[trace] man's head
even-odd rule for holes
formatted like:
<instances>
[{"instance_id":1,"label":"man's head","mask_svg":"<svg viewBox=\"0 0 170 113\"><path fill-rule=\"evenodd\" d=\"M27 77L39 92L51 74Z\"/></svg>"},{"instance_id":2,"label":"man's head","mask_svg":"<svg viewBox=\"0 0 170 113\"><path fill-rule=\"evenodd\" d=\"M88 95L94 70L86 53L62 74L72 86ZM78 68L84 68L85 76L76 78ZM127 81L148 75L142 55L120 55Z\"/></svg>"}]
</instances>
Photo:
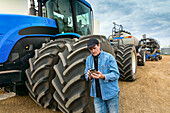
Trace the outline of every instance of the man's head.
<instances>
[{"instance_id":1,"label":"man's head","mask_svg":"<svg viewBox=\"0 0 170 113\"><path fill-rule=\"evenodd\" d=\"M101 50L100 49L100 45L98 40L94 38L90 38L92 39L88 40L88 44L87 42L88 48L93 56L96 56L100 54Z\"/></svg>"}]
</instances>

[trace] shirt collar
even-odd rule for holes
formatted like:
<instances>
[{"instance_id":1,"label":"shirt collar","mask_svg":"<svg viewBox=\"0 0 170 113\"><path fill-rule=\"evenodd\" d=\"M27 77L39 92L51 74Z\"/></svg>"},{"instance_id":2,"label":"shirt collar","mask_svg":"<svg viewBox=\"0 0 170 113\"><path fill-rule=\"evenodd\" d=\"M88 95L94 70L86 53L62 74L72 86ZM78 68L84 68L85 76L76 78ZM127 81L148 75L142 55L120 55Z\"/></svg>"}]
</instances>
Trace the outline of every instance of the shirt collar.
<instances>
[{"instance_id":1,"label":"shirt collar","mask_svg":"<svg viewBox=\"0 0 170 113\"><path fill-rule=\"evenodd\" d=\"M100 59L103 53L103 50L101 50L101 52L99 56L98 56Z\"/></svg>"}]
</instances>

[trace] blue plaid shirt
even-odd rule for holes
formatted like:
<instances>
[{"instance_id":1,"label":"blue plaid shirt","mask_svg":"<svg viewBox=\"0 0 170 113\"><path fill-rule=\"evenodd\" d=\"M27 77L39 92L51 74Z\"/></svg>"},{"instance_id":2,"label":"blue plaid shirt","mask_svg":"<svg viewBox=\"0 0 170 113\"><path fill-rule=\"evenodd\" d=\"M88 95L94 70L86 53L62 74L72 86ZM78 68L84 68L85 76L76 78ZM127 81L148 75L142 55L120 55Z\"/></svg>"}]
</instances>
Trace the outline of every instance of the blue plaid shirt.
<instances>
[{"instance_id":1,"label":"blue plaid shirt","mask_svg":"<svg viewBox=\"0 0 170 113\"><path fill-rule=\"evenodd\" d=\"M102 98L104 100L108 100L112 98L117 95L119 91L118 81L120 74L119 76L119 72L116 60L115 59L110 53L105 52L101 50L101 52L98 58L98 71L100 71L104 76L105 74L105 79L99 79L100 86L101 90ZM86 80L88 81L89 80L88 77L87 73L89 69L95 69L94 64L94 60L92 55L89 55L86 60L86 67L84 72ZM90 96L95 97L96 97L95 79L93 77L92 80Z\"/></svg>"}]
</instances>

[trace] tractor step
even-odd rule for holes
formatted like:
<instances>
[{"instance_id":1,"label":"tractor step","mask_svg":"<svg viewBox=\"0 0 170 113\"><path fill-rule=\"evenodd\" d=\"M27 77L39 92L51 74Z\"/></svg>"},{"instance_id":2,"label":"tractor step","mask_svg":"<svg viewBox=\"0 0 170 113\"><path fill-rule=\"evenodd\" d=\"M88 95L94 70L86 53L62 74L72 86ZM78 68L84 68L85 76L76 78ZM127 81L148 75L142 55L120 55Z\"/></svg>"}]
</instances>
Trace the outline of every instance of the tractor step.
<instances>
[{"instance_id":1,"label":"tractor step","mask_svg":"<svg viewBox=\"0 0 170 113\"><path fill-rule=\"evenodd\" d=\"M13 97L17 94L13 92L8 92L10 93L5 93L1 95L0 96L0 100L3 100L8 98Z\"/></svg>"},{"instance_id":2,"label":"tractor step","mask_svg":"<svg viewBox=\"0 0 170 113\"><path fill-rule=\"evenodd\" d=\"M20 81L21 81L21 70L8 70L4 71L0 71L0 85L8 84L13 83Z\"/></svg>"}]
</instances>

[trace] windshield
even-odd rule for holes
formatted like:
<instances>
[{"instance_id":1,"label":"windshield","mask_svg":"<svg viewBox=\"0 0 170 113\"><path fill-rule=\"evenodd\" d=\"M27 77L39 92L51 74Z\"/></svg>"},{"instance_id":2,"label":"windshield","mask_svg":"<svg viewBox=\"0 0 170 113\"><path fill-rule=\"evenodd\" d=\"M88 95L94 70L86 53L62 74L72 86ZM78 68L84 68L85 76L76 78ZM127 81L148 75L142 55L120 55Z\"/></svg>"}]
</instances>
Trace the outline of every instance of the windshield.
<instances>
[{"instance_id":1,"label":"windshield","mask_svg":"<svg viewBox=\"0 0 170 113\"><path fill-rule=\"evenodd\" d=\"M91 9L85 5L81 2L77 0L72 0L72 2L69 1L71 0L48 0L46 3L47 13L47 17L50 18L54 19L56 20L59 31L59 33L74 32L74 31L81 35L87 35L92 33L92 29L91 14ZM73 9L70 8L72 8L70 3L72 3ZM74 24L72 23L75 22Z\"/></svg>"},{"instance_id":2,"label":"windshield","mask_svg":"<svg viewBox=\"0 0 170 113\"><path fill-rule=\"evenodd\" d=\"M78 34L83 35L87 35L92 33L92 29L91 14L91 9L85 5L81 2L80 1L76 1L75 3L76 11L77 27Z\"/></svg>"},{"instance_id":3,"label":"windshield","mask_svg":"<svg viewBox=\"0 0 170 113\"><path fill-rule=\"evenodd\" d=\"M57 25L59 29L59 33L73 32L74 31L73 28L73 23L72 12L70 2L69 0L48 0L46 3L47 13L47 17L50 18L55 19L57 23Z\"/></svg>"}]
</instances>

